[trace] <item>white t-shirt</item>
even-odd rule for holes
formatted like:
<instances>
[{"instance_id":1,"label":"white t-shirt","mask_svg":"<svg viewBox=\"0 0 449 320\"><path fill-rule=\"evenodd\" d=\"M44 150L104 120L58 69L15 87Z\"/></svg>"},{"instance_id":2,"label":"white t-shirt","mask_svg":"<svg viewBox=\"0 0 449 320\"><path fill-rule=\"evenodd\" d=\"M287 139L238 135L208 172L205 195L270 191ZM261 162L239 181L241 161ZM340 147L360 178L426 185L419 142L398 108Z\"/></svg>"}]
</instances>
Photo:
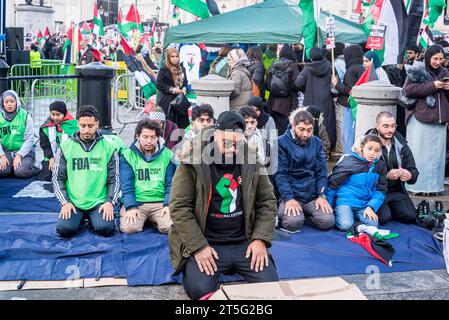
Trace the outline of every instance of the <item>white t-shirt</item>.
<instances>
[{"instance_id":1,"label":"white t-shirt","mask_svg":"<svg viewBox=\"0 0 449 320\"><path fill-rule=\"evenodd\" d=\"M179 55L180 55L180 60L186 70L188 85L194 80L199 79L200 75L199 74L201 60L201 51L198 46L194 44L195 45L185 45L181 47Z\"/></svg>"}]
</instances>

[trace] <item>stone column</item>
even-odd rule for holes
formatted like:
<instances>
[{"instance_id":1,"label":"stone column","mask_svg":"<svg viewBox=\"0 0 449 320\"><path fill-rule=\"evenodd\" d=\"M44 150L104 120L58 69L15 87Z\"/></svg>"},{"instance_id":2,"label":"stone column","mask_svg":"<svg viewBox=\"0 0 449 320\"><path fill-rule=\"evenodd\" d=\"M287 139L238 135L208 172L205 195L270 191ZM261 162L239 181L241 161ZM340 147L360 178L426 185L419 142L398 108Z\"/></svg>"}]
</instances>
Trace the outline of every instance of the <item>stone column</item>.
<instances>
[{"instance_id":1,"label":"stone column","mask_svg":"<svg viewBox=\"0 0 449 320\"><path fill-rule=\"evenodd\" d=\"M383 111L388 111L396 117L397 102L401 88L392 85L386 82L378 80L370 82L352 88L352 95L357 103L357 108L356 129L355 136L356 138L365 134L368 129L375 128L376 118L379 113Z\"/></svg>"},{"instance_id":2,"label":"stone column","mask_svg":"<svg viewBox=\"0 0 449 320\"><path fill-rule=\"evenodd\" d=\"M198 105L203 103L210 104L214 111L214 117L217 118L222 112L226 111L230 111L230 95L234 89L234 81L221 77L217 75L208 75L208 76L192 81L192 88L197 96L197 103Z\"/></svg>"}]
</instances>

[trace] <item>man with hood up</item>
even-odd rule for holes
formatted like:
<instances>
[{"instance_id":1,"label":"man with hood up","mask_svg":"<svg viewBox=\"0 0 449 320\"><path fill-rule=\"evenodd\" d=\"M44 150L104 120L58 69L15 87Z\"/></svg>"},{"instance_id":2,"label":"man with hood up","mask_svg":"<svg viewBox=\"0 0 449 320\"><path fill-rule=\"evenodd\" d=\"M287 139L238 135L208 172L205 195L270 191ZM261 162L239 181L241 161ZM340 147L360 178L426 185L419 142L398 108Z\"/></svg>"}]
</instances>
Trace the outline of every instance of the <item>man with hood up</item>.
<instances>
[{"instance_id":1,"label":"man with hood up","mask_svg":"<svg viewBox=\"0 0 449 320\"><path fill-rule=\"evenodd\" d=\"M289 45L284 45L279 53L280 60L272 64L272 65L267 74L266 81L266 89L270 91L270 95L268 101L269 111L275 123L279 135L281 135L286 131L288 124L288 117L290 113L298 107L298 97L294 87L294 82L299 73L299 64L295 62L295 59L292 47ZM275 83L278 88L282 84L285 90L275 90L274 87ZM278 81L282 79L282 83Z\"/></svg>"},{"instance_id":2,"label":"man with hood up","mask_svg":"<svg viewBox=\"0 0 449 320\"><path fill-rule=\"evenodd\" d=\"M3 93L1 97L0 112L0 177L4 177L13 175L19 178L28 178L32 176L37 172L34 166L35 155L34 146L34 127L31 115L25 110L21 106L20 100L16 92L12 90L8 90Z\"/></svg>"},{"instance_id":3,"label":"man with hood up","mask_svg":"<svg viewBox=\"0 0 449 320\"><path fill-rule=\"evenodd\" d=\"M336 144L336 123L334 99L331 88L332 65L326 58L326 50L319 48L312 48L310 54L311 62L306 63L304 68L295 80L295 85L297 89L305 94L304 101L304 105L316 105L324 115L324 125L326 128L331 144L331 148L334 148Z\"/></svg>"},{"instance_id":4,"label":"man with hood up","mask_svg":"<svg viewBox=\"0 0 449 320\"><path fill-rule=\"evenodd\" d=\"M346 72L342 82L338 81L337 76L332 77L332 83L338 92L339 94L337 101L337 104L344 106L343 113L343 135L344 153L351 153L351 149L353 145L355 137L355 127L354 123L355 119L353 119L349 102L349 98L350 92L365 70L363 66L363 49L358 45L352 45L345 48L343 52L346 66Z\"/></svg>"}]
</instances>

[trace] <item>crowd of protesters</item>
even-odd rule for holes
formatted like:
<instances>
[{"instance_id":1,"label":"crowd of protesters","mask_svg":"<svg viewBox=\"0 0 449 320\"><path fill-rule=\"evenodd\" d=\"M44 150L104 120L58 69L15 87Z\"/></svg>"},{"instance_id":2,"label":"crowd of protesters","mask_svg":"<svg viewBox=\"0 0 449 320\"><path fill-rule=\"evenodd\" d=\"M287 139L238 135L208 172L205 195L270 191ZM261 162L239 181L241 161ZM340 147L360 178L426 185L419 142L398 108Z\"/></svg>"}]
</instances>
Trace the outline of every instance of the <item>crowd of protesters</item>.
<instances>
[{"instance_id":1,"label":"crowd of protesters","mask_svg":"<svg viewBox=\"0 0 449 320\"><path fill-rule=\"evenodd\" d=\"M376 228L391 219L406 223L423 222L432 214L422 206L416 210L407 192L436 193L444 190L449 109L449 43L433 44L425 52L414 46L407 49L403 64L384 66L374 52L364 50L362 45L336 44L334 74L327 49L312 48L307 59L302 44L253 46L246 51L226 45L220 51L209 72L233 80L236 86L230 96L230 110L214 117L214 107L203 103L193 107L191 117L178 117L173 102L187 93L187 75L176 48L166 50L165 61L158 73L157 86L159 93L157 107L137 125L133 145L122 148L116 138L99 134L99 116L94 106L80 107L74 120L61 101L51 104L49 118L41 127L40 144L44 150L46 173L42 179L52 179L55 192L62 207L57 230L64 238L75 235L84 216L89 217L97 233L107 237L114 233L113 208L119 201L120 189L123 193L120 215L120 230L125 233L141 232L145 221L150 221L163 233L169 233L172 263L177 272L184 272L184 287L191 298L199 298L217 287L219 273L237 270L248 282L275 281L278 277L269 251L275 225L288 233L299 232L305 222L320 230L338 229L347 232L357 221ZM35 156L32 117L20 107L20 100L15 92L7 91L2 95L0 121L0 176L30 177L38 172L32 165ZM350 91L371 63L380 80L402 87L402 98L396 116L386 111L379 114L371 130L361 137L354 137L355 126L349 102ZM88 64L92 46L83 44L81 54ZM50 40L43 53L56 57ZM338 161L330 173L326 169L332 157ZM238 162L240 146L244 152L242 163ZM140 47L140 54L148 54L147 47ZM13 132L8 129L12 123L17 129ZM187 129L184 138L178 129ZM211 158L206 161L205 149Z\"/></svg>"}]
</instances>

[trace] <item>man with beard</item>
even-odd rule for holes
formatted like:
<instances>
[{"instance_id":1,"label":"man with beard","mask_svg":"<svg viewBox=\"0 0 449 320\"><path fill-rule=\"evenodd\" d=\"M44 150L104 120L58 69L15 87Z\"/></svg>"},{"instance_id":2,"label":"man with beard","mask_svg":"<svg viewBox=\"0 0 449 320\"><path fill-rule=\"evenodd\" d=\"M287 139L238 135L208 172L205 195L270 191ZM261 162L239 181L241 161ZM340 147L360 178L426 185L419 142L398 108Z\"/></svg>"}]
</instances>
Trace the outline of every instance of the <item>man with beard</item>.
<instances>
[{"instance_id":1,"label":"man with beard","mask_svg":"<svg viewBox=\"0 0 449 320\"><path fill-rule=\"evenodd\" d=\"M335 221L332 208L326 199L328 181L327 176L326 162L321 139L313 135L313 117L308 111L300 111L294 117L286 132L278 139L278 169L275 175L275 181L281 197L278 214L281 229L291 233L299 232L305 221L309 223L314 227L323 230L331 229L334 225Z\"/></svg>"},{"instance_id":2,"label":"man with beard","mask_svg":"<svg viewBox=\"0 0 449 320\"><path fill-rule=\"evenodd\" d=\"M368 131L367 133L378 135L381 139L383 144L381 157L386 163L388 172L387 176L388 182L388 189L386 197L383 204L378 211L379 223L384 224L391 219L405 223L414 223L416 220L416 213L414 205L409 196L405 188L405 183L410 184L414 184L417 180L419 173L416 167L413 155L406 141L400 133L396 131L397 126L393 115L389 112L380 112L376 119L376 128Z\"/></svg>"},{"instance_id":3,"label":"man with beard","mask_svg":"<svg viewBox=\"0 0 449 320\"><path fill-rule=\"evenodd\" d=\"M135 134L135 140L128 149L124 151L120 158L120 166L121 188L123 195L123 206L120 213L120 230L124 233L134 233L141 232L147 220L154 224L161 233L167 233L172 223L168 206L172 179L176 168L172 162L173 152L164 146L164 141L161 136L162 130L157 122L147 119L143 119L137 124Z\"/></svg>"},{"instance_id":4,"label":"man with beard","mask_svg":"<svg viewBox=\"0 0 449 320\"><path fill-rule=\"evenodd\" d=\"M56 196L62 206L56 231L63 237L70 237L76 234L85 217L91 221L94 231L103 236L112 236L115 230L114 215L114 208L119 196L120 184L118 170L119 160L116 143L111 139L103 135L98 131L99 125L99 114L96 108L90 105L84 105L79 108L76 115L79 130L61 144L56 156L55 167L53 174L53 184Z\"/></svg>"},{"instance_id":5,"label":"man with beard","mask_svg":"<svg viewBox=\"0 0 449 320\"><path fill-rule=\"evenodd\" d=\"M192 141L193 149L191 154L183 158L174 176L170 198L170 211L173 224L169 231L170 257L176 274L183 272L183 285L188 296L193 299L198 299L219 288L219 276L224 273L239 273L248 283L279 281L273 259L269 251L274 235L275 216L277 208L272 186L263 167L257 163L255 153L250 153L247 144L244 140L245 120L239 113L227 111L219 116L216 126L204 128Z\"/></svg>"}]
</instances>

